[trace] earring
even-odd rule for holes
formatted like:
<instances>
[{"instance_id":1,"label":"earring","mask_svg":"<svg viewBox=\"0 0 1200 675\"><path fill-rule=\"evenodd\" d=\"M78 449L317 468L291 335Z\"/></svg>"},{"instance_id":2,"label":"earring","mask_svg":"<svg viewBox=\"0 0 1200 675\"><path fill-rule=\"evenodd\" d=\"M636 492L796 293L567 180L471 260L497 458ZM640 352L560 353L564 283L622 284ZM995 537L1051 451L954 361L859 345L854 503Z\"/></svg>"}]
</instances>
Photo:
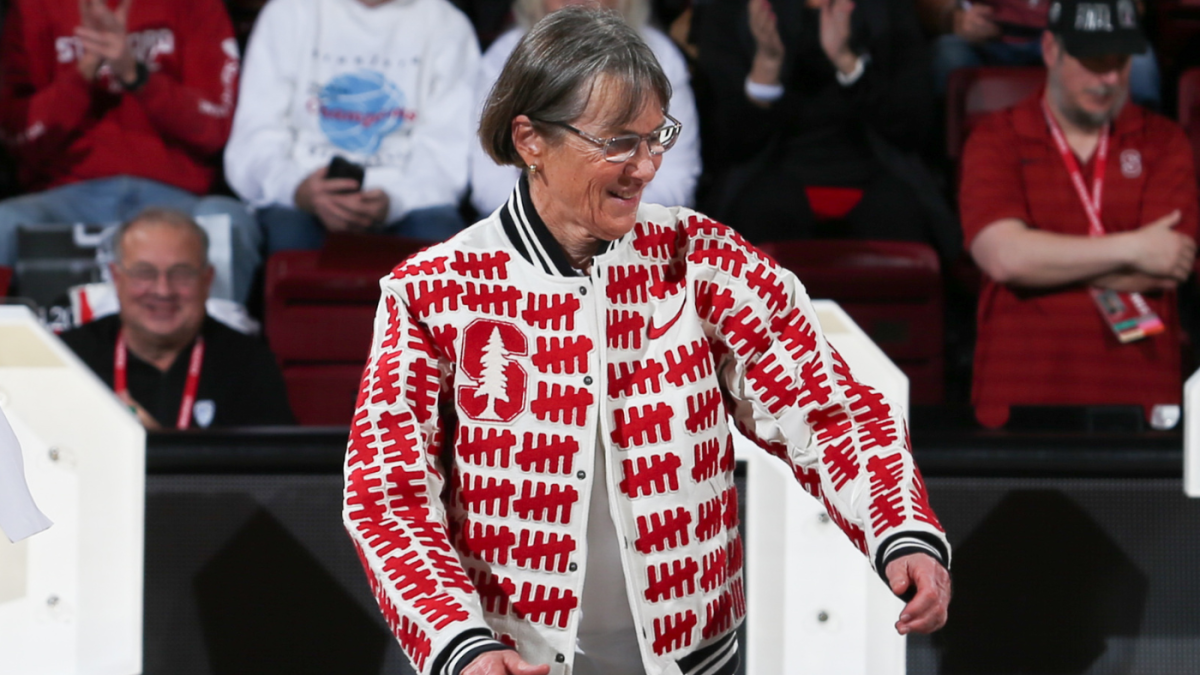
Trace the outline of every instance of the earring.
<instances>
[{"instance_id":1,"label":"earring","mask_svg":"<svg viewBox=\"0 0 1200 675\"><path fill-rule=\"evenodd\" d=\"M536 164L533 164L529 165L528 170L529 174L532 175L536 174L538 168Z\"/></svg>"}]
</instances>

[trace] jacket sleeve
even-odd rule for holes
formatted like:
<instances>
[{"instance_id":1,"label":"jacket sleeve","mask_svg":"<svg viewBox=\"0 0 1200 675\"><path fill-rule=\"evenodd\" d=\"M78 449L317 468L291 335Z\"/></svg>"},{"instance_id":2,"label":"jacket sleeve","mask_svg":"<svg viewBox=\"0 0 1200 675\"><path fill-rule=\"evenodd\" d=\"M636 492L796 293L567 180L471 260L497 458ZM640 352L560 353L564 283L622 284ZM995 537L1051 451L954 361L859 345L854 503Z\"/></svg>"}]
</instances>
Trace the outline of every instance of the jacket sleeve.
<instances>
[{"instance_id":1,"label":"jacket sleeve","mask_svg":"<svg viewBox=\"0 0 1200 675\"><path fill-rule=\"evenodd\" d=\"M373 343L364 374L346 456L343 518L386 621L420 675L455 673L482 651L503 648L484 621L480 600L451 543L445 506L440 497L445 481L438 457L444 428L438 406L451 390L449 363L426 328L412 314L403 296L404 284L394 276L385 279L375 321Z\"/></svg>"},{"instance_id":2,"label":"jacket sleeve","mask_svg":"<svg viewBox=\"0 0 1200 675\"><path fill-rule=\"evenodd\" d=\"M217 0L194 0L180 5L190 9L177 33L181 70L179 80L153 71L144 86L133 95L140 104L153 126L166 138L191 148L204 155L217 155L225 145L229 135L235 108L239 62L238 48L227 12Z\"/></svg>"},{"instance_id":3,"label":"jacket sleeve","mask_svg":"<svg viewBox=\"0 0 1200 675\"><path fill-rule=\"evenodd\" d=\"M446 35L427 56L429 67L421 76L419 119L414 123L412 151L405 166L367 167L363 189L381 188L388 194L390 202L388 222L400 220L413 210L442 205L457 205L467 186L469 144L478 143L473 125L475 89L480 56L476 38L465 16L455 10L444 17L448 26Z\"/></svg>"},{"instance_id":4,"label":"jacket sleeve","mask_svg":"<svg viewBox=\"0 0 1200 675\"><path fill-rule=\"evenodd\" d=\"M788 464L802 487L824 502L830 516L869 559L882 578L887 562L912 552L925 552L949 566L949 545L929 502L925 486L911 454L903 410L870 387L859 382L823 335L813 307L799 279L747 244L735 231L698 215L687 220L689 274L698 310L716 354L719 375L726 390L735 424L747 437Z\"/></svg>"},{"instance_id":5,"label":"jacket sleeve","mask_svg":"<svg viewBox=\"0 0 1200 675\"><path fill-rule=\"evenodd\" d=\"M91 86L79 72L73 59L68 67L58 67L48 85L38 88L35 70L56 67L54 55L56 47L49 42L52 32L41 18L42 12L29 7L37 4L22 0L13 4L4 20L3 31L0 35L0 135L12 149L19 163L34 166L65 148L84 123L91 103Z\"/></svg>"},{"instance_id":6,"label":"jacket sleeve","mask_svg":"<svg viewBox=\"0 0 1200 675\"><path fill-rule=\"evenodd\" d=\"M277 205L293 208L296 189L309 173L290 158L294 134L288 113L299 86L295 45L304 43L300 38L303 30L298 24L308 16L289 3L276 0L266 5L257 20L248 47L240 84L239 99L224 160L226 179L233 190L243 199L258 207Z\"/></svg>"}]
</instances>

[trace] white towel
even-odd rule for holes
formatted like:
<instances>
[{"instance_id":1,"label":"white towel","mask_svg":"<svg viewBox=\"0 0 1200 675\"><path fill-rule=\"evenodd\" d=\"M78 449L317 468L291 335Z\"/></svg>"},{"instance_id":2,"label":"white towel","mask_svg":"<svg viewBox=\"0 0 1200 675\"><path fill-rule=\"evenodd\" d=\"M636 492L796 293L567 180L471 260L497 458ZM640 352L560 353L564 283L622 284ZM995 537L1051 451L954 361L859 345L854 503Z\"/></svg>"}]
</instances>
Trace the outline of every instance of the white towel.
<instances>
[{"instance_id":1,"label":"white towel","mask_svg":"<svg viewBox=\"0 0 1200 675\"><path fill-rule=\"evenodd\" d=\"M11 542L15 543L48 528L53 524L38 508L33 499L26 482L21 448L13 431L2 410L0 410L0 527Z\"/></svg>"}]
</instances>

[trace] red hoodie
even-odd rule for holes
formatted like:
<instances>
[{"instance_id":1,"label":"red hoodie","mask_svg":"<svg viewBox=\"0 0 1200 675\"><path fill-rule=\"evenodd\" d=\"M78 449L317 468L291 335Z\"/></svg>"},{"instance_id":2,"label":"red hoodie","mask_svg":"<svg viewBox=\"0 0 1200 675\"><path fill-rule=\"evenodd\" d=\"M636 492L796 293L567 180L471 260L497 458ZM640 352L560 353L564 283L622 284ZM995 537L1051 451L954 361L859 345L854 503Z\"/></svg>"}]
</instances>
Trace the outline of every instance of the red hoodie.
<instances>
[{"instance_id":1,"label":"red hoodie","mask_svg":"<svg viewBox=\"0 0 1200 675\"><path fill-rule=\"evenodd\" d=\"M15 0L9 13L0 40L0 131L18 160L20 182L26 190L37 191L85 180L122 175L145 177L202 195L210 189L234 114L239 58L229 17L219 0L133 0L128 17L128 39L138 60L146 64L151 74L145 85L135 93L125 93L104 66L93 83L84 80L76 63L82 49L73 32L81 23L78 0Z\"/></svg>"}]
</instances>

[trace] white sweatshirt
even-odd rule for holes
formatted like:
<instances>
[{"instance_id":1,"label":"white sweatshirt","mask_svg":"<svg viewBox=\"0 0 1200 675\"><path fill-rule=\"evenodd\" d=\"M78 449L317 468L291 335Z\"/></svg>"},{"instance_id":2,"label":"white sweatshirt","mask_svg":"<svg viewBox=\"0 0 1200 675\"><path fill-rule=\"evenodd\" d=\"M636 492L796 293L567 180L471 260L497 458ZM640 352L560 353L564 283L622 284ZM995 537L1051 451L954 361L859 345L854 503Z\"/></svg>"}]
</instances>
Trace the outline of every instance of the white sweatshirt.
<instances>
[{"instance_id":1,"label":"white sweatshirt","mask_svg":"<svg viewBox=\"0 0 1200 675\"><path fill-rule=\"evenodd\" d=\"M410 210L457 203L466 187L469 145L473 143L472 88L479 66L479 51L473 29L465 16L445 0L393 0L372 8L357 0L271 0L258 18L245 57L238 106L224 160L228 182L240 196L256 206L278 205L293 207L295 190L306 177L338 154L367 167L363 189L382 188L390 198L389 223L403 218Z\"/></svg>"},{"instance_id":2,"label":"white sweatshirt","mask_svg":"<svg viewBox=\"0 0 1200 675\"><path fill-rule=\"evenodd\" d=\"M683 124L682 134L674 146L663 157L662 163L653 181L646 188L641 201L671 206L693 206L695 187L702 168L701 163L697 112L687 64L679 50L664 33L644 25L638 32L658 60L672 87L669 113ZM485 154L480 143L476 140L471 147L471 202L482 218L491 213L509 198L520 170L515 167L498 165ZM475 95L475 120L480 118L483 106L506 61L524 34L524 29L519 27L510 30L497 38L483 55Z\"/></svg>"}]
</instances>

